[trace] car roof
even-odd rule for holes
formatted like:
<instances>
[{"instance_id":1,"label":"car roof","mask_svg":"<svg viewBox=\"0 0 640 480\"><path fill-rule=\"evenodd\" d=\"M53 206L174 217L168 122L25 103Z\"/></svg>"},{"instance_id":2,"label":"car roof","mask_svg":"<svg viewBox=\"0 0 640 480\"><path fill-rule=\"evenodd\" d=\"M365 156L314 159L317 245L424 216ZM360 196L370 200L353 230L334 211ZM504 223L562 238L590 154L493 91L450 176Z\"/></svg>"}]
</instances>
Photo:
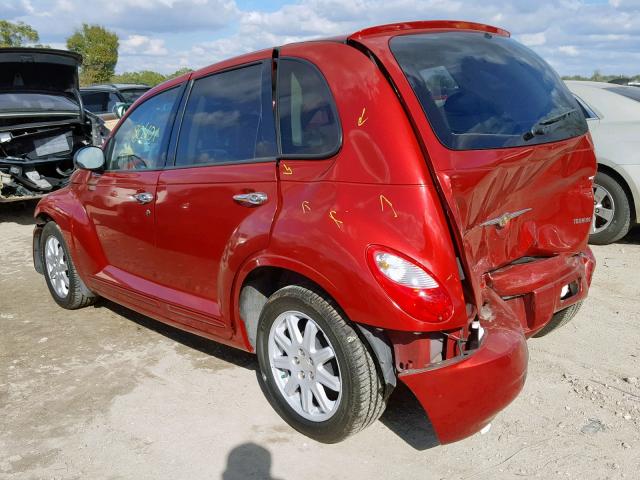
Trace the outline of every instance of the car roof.
<instances>
[{"instance_id":1,"label":"car roof","mask_svg":"<svg viewBox=\"0 0 640 480\"><path fill-rule=\"evenodd\" d=\"M572 93L578 97L592 109L596 112L601 119L608 121L624 121L629 120L640 121L640 103L619 93L621 89L637 89L638 87L620 85L602 82L586 81L575 81L567 80L565 82Z\"/></svg>"},{"instance_id":2,"label":"car roof","mask_svg":"<svg viewBox=\"0 0 640 480\"><path fill-rule=\"evenodd\" d=\"M490 25L472 22L449 20L429 20L423 21L402 22L380 25L367 28L348 34L289 43L281 46L316 43L321 42L332 42L345 43L350 40L361 40L371 37L387 36L391 37L397 35L412 32L418 33L430 31L455 30L477 31L510 37L510 32ZM140 100L170 88L193 76L198 77L224 64L231 66L238 65L247 61L253 61L280 47L272 47L267 49L260 50L223 60L166 81L152 88L150 92L145 94Z\"/></svg>"},{"instance_id":3,"label":"car roof","mask_svg":"<svg viewBox=\"0 0 640 480\"><path fill-rule=\"evenodd\" d=\"M96 84L80 88L82 90L98 90L98 89L114 91L116 90L135 89L148 89L152 88L149 85L141 84L111 83L113 84Z\"/></svg>"}]
</instances>

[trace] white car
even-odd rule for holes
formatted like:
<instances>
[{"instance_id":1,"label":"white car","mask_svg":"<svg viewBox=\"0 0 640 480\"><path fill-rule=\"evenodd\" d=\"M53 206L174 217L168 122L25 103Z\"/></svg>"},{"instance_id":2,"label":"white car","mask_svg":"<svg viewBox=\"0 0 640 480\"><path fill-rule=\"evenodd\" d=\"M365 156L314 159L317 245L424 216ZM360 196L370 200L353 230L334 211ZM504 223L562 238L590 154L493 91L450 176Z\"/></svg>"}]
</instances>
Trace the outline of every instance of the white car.
<instances>
[{"instance_id":1,"label":"white car","mask_svg":"<svg viewBox=\"0 0 640 480\"><path fill-rule=\"evenodd\" d=\"M598 164L598 173L595 178L594 192L595 200L593 231L590 237L590 242L596 244L606 244L614 242L626 235L630 228L639 221L638 213L640 209L640 87L624 86L607 83L584 81L565 81L576 98L587 120L594 143Z\"/></svg>"}]
</instances>

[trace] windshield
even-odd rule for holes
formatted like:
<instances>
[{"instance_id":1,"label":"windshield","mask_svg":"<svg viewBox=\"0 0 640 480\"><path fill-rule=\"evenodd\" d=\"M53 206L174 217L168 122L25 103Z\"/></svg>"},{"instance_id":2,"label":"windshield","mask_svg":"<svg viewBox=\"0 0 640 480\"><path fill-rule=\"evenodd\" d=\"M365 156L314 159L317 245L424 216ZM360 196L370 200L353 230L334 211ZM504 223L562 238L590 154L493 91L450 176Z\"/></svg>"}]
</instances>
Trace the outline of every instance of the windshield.
<instances>
[{"instance_id":1,"label":"windshield","mask_svg":"<svg viewBox=\"0 0 640 480\"><path fill-rule=\"evenodd\" d=\"M547 63L530 50L509 38L476 32L443 32L400 36L394 37L390 43L391 50L410 83L431 125L440 141L450 149L465 150L509 147L553 142L587 133L587 125L577 103L562 81Z\"/></svg>"},{"instance_id":2,"label":"windshield","mask_svg":"<svg viewBox=\"0 0 640 480\"><path fill-rule=\"evenodd\" d=\"M126 103L132 103L145 93L150 88L145 88L141 89L134 89L120 90L121 95Z\"/></svg>"},{"instance_id":3,"label":"windshield","mask_svg":"<svg viewBox=\"0 0 640 480\"><path fill-rule=\"evenodd\" d=\"M6 93L0 92L0 112L72 112L77 113L79 109L79 105L67 97L60 95L21 92L17 93Z\"/></svg>"}]
</instances>

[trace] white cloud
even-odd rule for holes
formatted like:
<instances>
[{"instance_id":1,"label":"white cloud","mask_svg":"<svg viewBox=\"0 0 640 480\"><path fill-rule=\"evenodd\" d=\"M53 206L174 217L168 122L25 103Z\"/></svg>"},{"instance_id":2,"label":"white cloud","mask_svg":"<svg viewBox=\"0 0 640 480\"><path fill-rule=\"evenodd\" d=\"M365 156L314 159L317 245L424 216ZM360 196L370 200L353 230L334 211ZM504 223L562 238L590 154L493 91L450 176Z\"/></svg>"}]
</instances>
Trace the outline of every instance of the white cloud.
<instances>
[{"instance_id":1,"label":"white cloud","mask_svg":"<svg viewBox=\"0 0 640 480\"><path fill-rule=\"evenodd\" d=\"M129 55L139 55L162 56L167 55L168 51L165 45L165 40L142 35L129 35L126 39L120 41L120 54Z\"/></svg>"},{"instance_id":2,"label":"white cloud","mask_svg":"<svg viewBox=\"0 0 640 480\"><path fill-rule=\"evenodd\" d=\"M370 25L420 19L456 19L490 23L511 31L515 39L527 45L553 64L563 74L589 74L597 69L605 73L638 73L640 69L640 0L612 0L596 3L585 0L539 0L532 2L521 0L485 0L481 3L471 0L293 0L273 10L262 7L242 8L233 0L123 0L94 2L89 0L0 0L3 18L24 20L38 30L44 43L61 42L83 22L98 23L119 33L122 45L118 71L148 68L168 72L184 66L200 67L241 53L294 41L349 33Z\"/></svg>"},{"instance_id":3,"label":"white cloud","mask_svg":"<svg viewBox=\"0 0 640 480\"><path fill-rule=\"evenodd\" d=\"M544 45L546 42L546 36L545 32L537 32L539 33L523 34L518 37L519 41L520 41L526 45L531 47Z\"/></svg>"}]
</instances>

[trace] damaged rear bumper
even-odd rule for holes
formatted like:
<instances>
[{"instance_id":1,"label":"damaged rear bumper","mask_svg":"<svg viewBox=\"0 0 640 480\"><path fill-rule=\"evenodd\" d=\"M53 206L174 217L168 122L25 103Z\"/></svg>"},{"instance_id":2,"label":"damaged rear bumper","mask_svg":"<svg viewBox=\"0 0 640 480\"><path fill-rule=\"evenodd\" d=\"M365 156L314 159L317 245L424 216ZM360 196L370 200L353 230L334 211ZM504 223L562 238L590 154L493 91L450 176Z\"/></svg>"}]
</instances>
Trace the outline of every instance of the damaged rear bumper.
<instances>
[{"instance_id":1,"label":"damaged rear bumper","mask_svg":"<svg viewBox=\"0 0 640 480\"><path fill-rule=\"evenodd\" d=\"M420 370L410 370L400 373L399 379L409 387L427 413L440 443L444 444L454 442L474 434L490 423L496 414L503 409L516 397L523 387L527 371L528 351L525 337L518 321L504 312L484 327L485 333L481 346L467 356L441 363L434 367Z\"/></svg>"}]
</instances>

